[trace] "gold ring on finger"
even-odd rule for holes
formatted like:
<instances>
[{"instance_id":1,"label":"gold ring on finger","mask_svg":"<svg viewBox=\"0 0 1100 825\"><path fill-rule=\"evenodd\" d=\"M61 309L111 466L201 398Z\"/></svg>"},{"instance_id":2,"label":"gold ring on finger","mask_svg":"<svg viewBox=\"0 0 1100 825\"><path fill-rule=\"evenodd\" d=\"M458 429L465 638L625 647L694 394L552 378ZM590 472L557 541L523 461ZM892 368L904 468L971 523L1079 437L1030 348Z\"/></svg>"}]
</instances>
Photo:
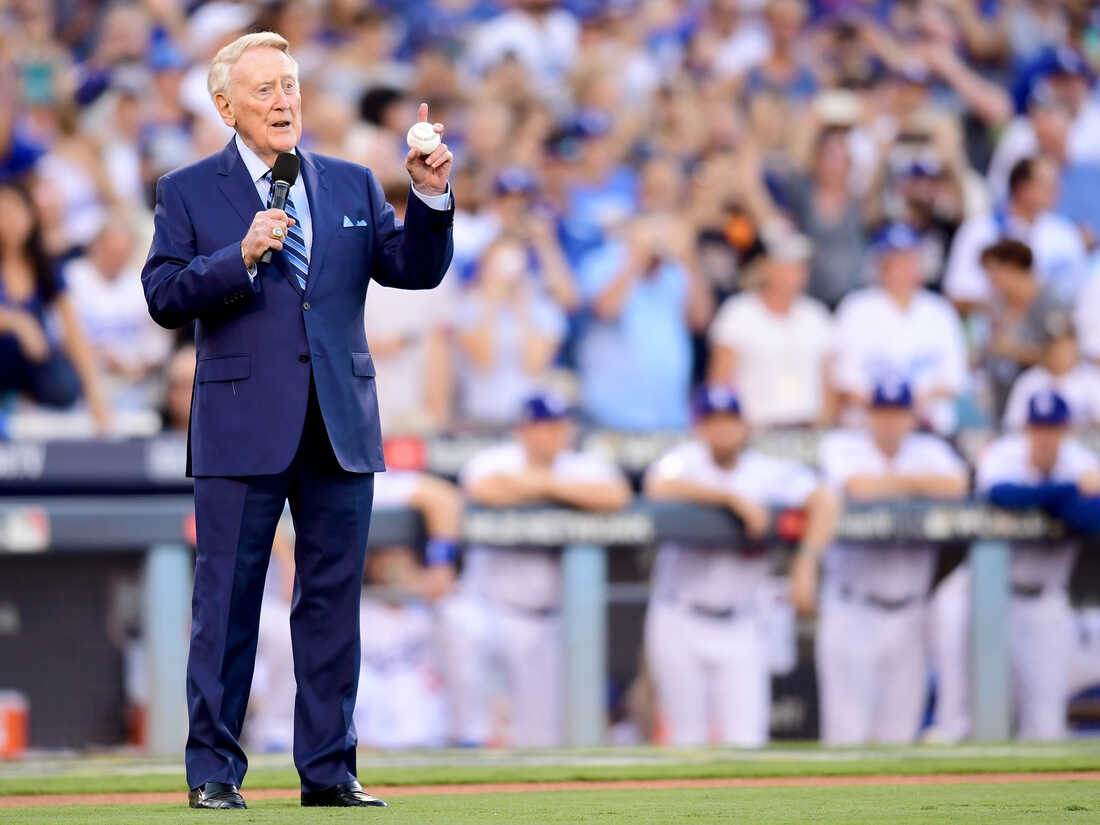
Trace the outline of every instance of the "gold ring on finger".
<instances>
[{"instance_id":1,"label":"gold ring on finger","mask_svg":"<svg viewBox=\"0 0 1100 825\"><path fill-rule=\"evenodd\" d=\"M274 227L272 230L272 234L273 238L278 239L283 238L283 229L280 227Z\"/></svg>"}]
</instances>

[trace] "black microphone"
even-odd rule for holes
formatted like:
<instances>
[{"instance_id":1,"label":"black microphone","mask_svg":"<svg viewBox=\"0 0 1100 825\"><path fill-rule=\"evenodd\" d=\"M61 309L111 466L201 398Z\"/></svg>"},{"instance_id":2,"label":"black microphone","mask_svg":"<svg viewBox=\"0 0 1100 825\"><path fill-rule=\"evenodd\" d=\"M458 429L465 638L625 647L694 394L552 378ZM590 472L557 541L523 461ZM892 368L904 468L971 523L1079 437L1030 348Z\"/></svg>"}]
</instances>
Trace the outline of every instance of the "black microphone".
<instances>
[{"instance_id":1,"label":"black microphone","mask_svg":"<svg viewBox=\"0 0 1100 825\"><path fill-rule=\"evenodd\" d=\"M290 189L296 181L299 174L300 160L297 154L284 152L279 154L271 171L272 177L272 194L270 208L284 210L288 199ZM272 248L267 248L260 259L265 264L270 262L272 254Z\"/></svg>"}]
</instances>

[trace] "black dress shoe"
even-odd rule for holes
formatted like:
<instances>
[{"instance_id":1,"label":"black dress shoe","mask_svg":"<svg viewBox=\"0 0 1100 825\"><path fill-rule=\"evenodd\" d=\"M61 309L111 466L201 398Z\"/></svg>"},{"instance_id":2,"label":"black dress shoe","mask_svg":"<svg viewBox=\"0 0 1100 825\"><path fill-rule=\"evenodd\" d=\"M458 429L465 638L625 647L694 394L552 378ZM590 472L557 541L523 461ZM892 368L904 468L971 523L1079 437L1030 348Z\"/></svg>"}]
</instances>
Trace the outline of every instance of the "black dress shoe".
<instances>
[{"instance_id":1,"label":"black dress shoe","mask_svg":"<svg viewBox=\"0 0 1100 825\"><path fill-rule=\"evenodd\" d=\"M365 792L357 779L321 791L301 792L301 805L307 807L364 807L368 806L387 807L387 803Z\"/></svg>"},{"instance_id":2,"label":"black dress shoe","mask_svg":"<svg viewBox=\"0 0 1100 825\"><path fill-rule=\"evenodd\" d=\"M189 804L191 808L214 809L247 809L246 804L236 785L219 782L209 781L198 787L189 791Z\"/></svg>"}]
</instances>

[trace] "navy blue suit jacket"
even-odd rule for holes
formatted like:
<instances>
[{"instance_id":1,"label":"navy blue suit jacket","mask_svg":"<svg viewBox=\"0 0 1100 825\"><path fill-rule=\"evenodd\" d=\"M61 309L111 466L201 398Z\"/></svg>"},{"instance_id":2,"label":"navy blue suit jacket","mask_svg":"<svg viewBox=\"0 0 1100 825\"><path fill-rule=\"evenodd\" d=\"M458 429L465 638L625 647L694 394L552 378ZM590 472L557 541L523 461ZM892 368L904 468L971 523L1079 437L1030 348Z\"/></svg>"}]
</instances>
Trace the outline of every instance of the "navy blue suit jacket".
<instances>
[{"instance_id":1,"label":"navy blue suit jacket","mask_svg":"<svg viewBox=\"0 0 1100 825\"><path fill-rule=\"evenodd\" d=\"M435 211L412 195L403 227L369 168L300 151L313 231L308 284L303 294L282 252L273 253L271 265L259 264L257 277L250 283L239 246L256 212L265 209L233 140L219 153L161 177L157 186L154 239L141 277L151 316L160 325L174 329L196 320L197 367L189 430L188 475L233 476L276 474L286 469L295 455L304 422L311 370L330 443L343 469L356 473L384 470L373 365L364 330L364 304L370 278L393 288L423 289L438 286L451 260L453 211ZM366 226L345 226L345 215L353 225L365 220Z\"/></svg>"}]
</instances>

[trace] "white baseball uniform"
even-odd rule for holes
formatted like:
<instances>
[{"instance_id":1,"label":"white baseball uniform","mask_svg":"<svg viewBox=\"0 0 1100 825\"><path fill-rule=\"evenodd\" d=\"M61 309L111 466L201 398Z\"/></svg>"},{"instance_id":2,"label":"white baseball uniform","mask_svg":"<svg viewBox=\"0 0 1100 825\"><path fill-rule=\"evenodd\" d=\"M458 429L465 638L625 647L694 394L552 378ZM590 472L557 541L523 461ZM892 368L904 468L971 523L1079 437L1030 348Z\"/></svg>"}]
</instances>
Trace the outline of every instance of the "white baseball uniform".
<instances>
[{"instance_id":1,"label":"white baseball uniform","mask_svg":"<svg viewBox=\"0 0 1100 825\"><path fill-rule=\"evenodd\" d=\"M837 388L843 392L867 396L878 382L890 380L907 382L917 396L935 389L946 390L955 395L963 393L967 377L966 349L958 313L944 298L926 290L917 290L907 307L902 308L881 287L873 286L852 292L838 307L836 325L837 332L834 377ZM951 398L935 402L928 412L931 425L940 433L951 433L956 427L956 413Z\"/></svg>"},{"instance_id":2,"label":"white baseball uniform","mask_svg":"<svg viewBox=\"0 0 1100 825\"><path fill-rule=\"evenodd\" d=\"M420 477L418 473L411 471L398 471L390 470L384 473L375 473L373 504L374 509L399 508L411 506L411 500Z\"/></svg>"},{"instance_id":3,"label":"white baseball uniform","mask_svg":"<svg viewBox=\"0 0 1100 825\"><path fill-rule=\"evenodd\" d=\"M820 618L815 642L823 741L828 744L911 743L918 734L927 693L927 668L924 632L926 601L935 570L937 546L919 543L878 547L837 543L825 555ZM930 474L967 478L967 470L961 458L940 437L915 432L905 437L893 458L882 453L867 431L838 431L825 436L820 449L821 467L827 481L842 493L848 480L857 475Z\"/></svg>"},{"instance_id":4,"label":"white baseball uniform","mask_svg":"<svg viewBox=\"0 0 1100 825\"><path fill-rule=\"evenodd\" d=\"M1071 631L1072 614L1069 604L1067 587L1078 550L1078 544L1072 540L1019 543L1014 544L1010 573L1013 592L1011 600L1011 654L1018 737L1027 740L1048 740L1064 738L1066 734L1066 707L1071 663L1074 647ZM986 493L997 483L1038 484L1045 481L1076 483L1084 474L1100 470L1100 460L1082 444L1070 438L1063 440L1053 471L1046 480L1031 463L1029 439L1026 433L1005 435L990 445L980 458L977 470L978 491Z\"/></svg>"},{"instance_id":5,"label":"white baseball uniform","mask_svg":"<svg viewBox=\"0 0 1100 825\"><path fill-rule=\"evenodd\" d=\"M437 624L434 612L422 602L412 601L393 603L367 595L361 602L360 623L363 629L359 691L353 719L362 745L381 748L439 747L445 744L447 731L444 683L440 667Z\"/></svg>"},{"instance_id":6,"label":"white baseball uniform","mask_svg":"<svg viewBox=\"0 0 1100 825\"><path fill-rule=\"evenodd\" d=\"M1026 425L1028 401L1040 391L1055 391L1068 403L1074 427L1086 427L1100 422L1100 368L1083 361L1063 375L1055 375L1042 365L1037 365L1023 371L1013 384L1007 400L1003 418L1003 426L1006 431L1023 429Z\"/></svg>"},{"instance_id":7,"label":"white baseball uniform","mask_svg":"<svg viewBox=\"0 0 1100 825\"><path fill-rule=\"evenodd\" d=\"M460 744L485 744L492 735L491 705L493 676L503 675L510 704L511 725L507 743L516 747L545 747L560 744L562 731L561 609L561 568L559 552L538 548L495 548L475 545L465 549L463 570L457 593L441 603L444 665L451 703L451 737ZM527 468L527 456L521 444L512 442L487 449L470 460L459 476L460 486L467 492L476 481L499 474L516 474ZM619 480L622 474L615 466L594 455L566 450L557 456L550 470L559 480L586 483Z\"/></svg>"},{"instance_id":8,"label":"white baseball uniform","mask_svg":"<svg viewBox=\"0 0 1100 825\"><path fill-rule=\"evenodd\" d=\"M664 541L658 549L645 628L646 656L668 742L677 745L700 745L712 741L751 748L767 743L771 707L769 666L762 614L763 600L774 595L767 587L771 566L766 556L737 553L730 546L702 547ZM705 443L693 441L675 447L649 468L648 477L681 480L710 489L731 492L763 506L802 506L818 485L816 475L803 465L745 449L730 469L717 465Z\"/></svg>"}]
</instances>

